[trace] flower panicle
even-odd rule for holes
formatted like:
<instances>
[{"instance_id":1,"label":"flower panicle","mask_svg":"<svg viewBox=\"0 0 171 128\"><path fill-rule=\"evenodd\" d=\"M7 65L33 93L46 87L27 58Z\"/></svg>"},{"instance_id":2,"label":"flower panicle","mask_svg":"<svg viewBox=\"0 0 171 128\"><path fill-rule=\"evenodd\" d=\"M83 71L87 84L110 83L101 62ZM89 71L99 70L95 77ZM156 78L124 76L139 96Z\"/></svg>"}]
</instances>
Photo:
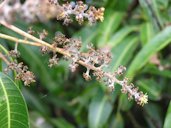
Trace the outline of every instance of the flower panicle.
<instances>
[{"instance_id":1,"label":"flower panicle","mask_svg":"<svg viewBox=\"0 0 171 128\"><path fill-rule=\"evenodd\" d=\"M101 23L104 19L104 13L105 9L102 7L98 9L97 9L93 6L87 7L89 6L85 4L81 1L76 1L78 2L72 2L64 4L60 6L59 7L57 14L57 20L62 20L64 21L63 24L67 25L72 22L73 22L73 19L70 17L73 15L75 16L76 22L77 20L79 24L82 24L84 21L84 19L87 19L90 25L91 24L98 22L96 21L101 21Z\"/></svg>"},{"instance_id":2,"label":"flower panicle","mask_svg":"<svg viewBox=\"0 0 171 128\"><path fill-rule=\"evenodd\" d=\"M63 49L70 54L70 57L64 55L64 56L67 60L71 60L69 66L72 72L76 70L80 63L81 62L86 69L86 72L83 73L83 76L87 81L92 79L92 76L96 77L97 81L101 82L106 84L110 91L114 91L115 89L115 84L118 84L122 86L121 92L128 95L128 99L130 100L134 98L137 103L138 104L142 106L148 103L148 96L147 94L143 94L143 92L139 91L138 87L134 87L134 86L131 82L129 85L129 82L127 78L122 79L124 80L119 80L119 76L123 75L127 68L123 66L119 66L115 72L108 72L104 71L104 68L108 66L112 58L112 57L108 49L102 50L104 49L95 49L92 44L88 44L86 52L81 52L80 50L82 43L80 39L74 38L68 38L64 35L61 33L57 33L54 39L54 43L51 45L55 48L59 47ZM49 60L56 64L57 64L55 60L59 60L61 58L57 58L57 56L56 56ZM54 59L53 61L51 60Z\"/></svg>"},{"instance_id":3,"label":"flower panicle","mask_svg":"<svg viewBox=\"0 0 171 128\"><path fill-rule=\"evenodd\" d=\"M104 19L104 14L105 8L102 7L97 9L93 6L89 6L81 1L74 2L74 1L63 3L65 4L61 4L57 1L59 0L38 0L34 1L32 0L28 0L23 3L20 2L20 0L13 0L12 2L10 1L6 1L1 8L0 13L0 20L3 20L8 22L12 22L16 21L17 18L16 17L17 13L19 15L21 19L29 23L38 22L36 21L46 22L50 19L55 18L57 18L57 20L63 20L63 24L67 25L72 22L73 22L73 18L72 18L74 15L76 22L77 20L79 24L83 24L86 18L88 20L89 24L93 24L97 22L97 21L101 21L101 23Z\"/></svg>"},{"instance_id":4,"label":"flower panicle","mask_svg":"<svg viewBox=\"0 0 171 128\"><path fill-rule=\"evenodd\" d=\"M47 44L43 42L42 44L40 41L39 45L35 45L40 47L43 54L46 53L52 52L53 54L52 58L49 59L49 67L51 67L58 64L59 59L64 58L70 61L70 62L69 66L72 72L76 71L77 67L80 65L84 66L87 70L83 73L83 77L87 80L91 80L93 78L91 77L96 77L97 81L101 82L106 84L110 91L114 91L115 89L115 84L119 84L122 87L121 92L128 95L128 99L135 99L136 103L142 106L148 103L148 96L147 94L143 94L143 92L139 91L138 87L134 87L134 86L131 82L130 84L127 78L120 80L121 76L123 75L127 68L123 66L119 66L116 71L112 72L104 70L107 68L112 58L110 51L107 49L95 49L91 43L87 45L87 49L83 52L82 50L81 52L82 41L78 38L68 38L64 35L61 33L56 33L56 35L54 39L52 44ZM30 83L35 82L35 77L33 73L29 71L27 66L24 66L22 62L18 63L14 62L8 62L5 58L4 61L8 63L8 68L4 71L8 72L9 70L13 70L17 72L16 80L17 79L23 80L25 85L29 85ZM10 57L18 57L19 54L17 50L18 42L16 42L16 44L15 49L9 52ZM44 35L39 38L41 39L45 37ZM46 32L44 32L45 34L46 36ZM0 57L3 58L2 55Z\"/></svg>"}]
</instances>

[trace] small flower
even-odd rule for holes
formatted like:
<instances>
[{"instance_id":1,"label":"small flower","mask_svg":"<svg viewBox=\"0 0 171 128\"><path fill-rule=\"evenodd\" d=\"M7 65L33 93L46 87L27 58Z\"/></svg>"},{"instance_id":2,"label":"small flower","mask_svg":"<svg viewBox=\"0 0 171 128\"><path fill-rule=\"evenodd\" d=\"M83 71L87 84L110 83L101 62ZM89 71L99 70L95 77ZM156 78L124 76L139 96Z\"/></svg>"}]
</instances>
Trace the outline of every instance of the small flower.
<instances>
[{"instance_id":1,"label":"small flower","mask_svg":"<svg viewBox=\"0 0 171 128\"><path fill-rule=\"evenodd\" d=\"M56 46L61 45L63 46L67 44L66 43L70 42L68 41L70 40L66 38L65 35L60 32L56 32L54 40L54 43L57 43L53 45L58 45Z\"/></svg>"},{"instance_id":2,"label":"small flower","mask_svg":"<svg viewBox=\"0 0 171 128\"><path fill-rule=\"evenodd\" d=\"M146 94L141 94L139 99L138 102L139 105L143 106L148 103L148 95Z\"/></svg>"},{"instance_id":3,"label":"small flower","mask_svg":"<svg viewBox=\"0 0 171 128\"><path fill-rule=\"evenodd\" d=\"M26 32L31 35L35 34L35 31L31 28L33 27L29 27L28 31Z\"/></svg>"},{"instance_id":4,"label":"small flower","mask_svg":"<svg viewBox=\"0 0 171 128\"><path fill-rule=\"evenodd\" d=\"M84 79L88 81L91 80L91 76L89 75L90 71L91 70L87 68L87 69L86 73L83 73L83 77L86 78Z\"/></svg>"},{"instance_id":5,"label":"small flower","mask_svg":"<svg viewBox=\"0 0 171 128\"><path fill-rule=\"evenodd\" d=\"M77 68L79 65L76 63L73 62L69 65L71 72L75 72Z\"/></svg>"},{"instance_id":6,"label":"small flower","mask_svg":"<svg viewBox=\"0 0 171 128\"><path fill-rule=\"evenodd\" d=\"M29 85L34 82L35 82L35 77L33 73L29 71L24 72L21 76L21 80L24 81L24 85L28 86Z\"/></svg>"},{"instance_id":7,"label":"small flower","mask_svg":"<svg viewBox=\"0 0 171 128\"><path fill-rule=\"evenodd\" d=\"M64 24L68 25L68 24L72 22L71 15L74 15L76 20L80 24L82 24L84 21L84 19L88 19L89 23L92 24L99 20L99 21L103 21L104 11L106 9L102 8L96 9L96 8L92 6L88 7L89 6L85 4L81 1L79 1L75 3L73 2L68 3L61 5L63 6L59 6L57 16L57 20L64 20Z\"/></svg>"},{"instance_id":8,"label":"small flower","mask_svg":"<svg viewBox=\"0 0 171 128\"><path fill-rule=\"evenodd\" d=\"M28 85L32 83L33 82L35 82L35 77L33 73L29 71L28 72L28 67L23 65L23 62L18 63L18 64L15 62L11 62L9 65L8 63L8 67L5 71L13 70L17 72L16 79L22 80L24 83L24 85Z\"/></svg>"},{"instance_id":9,"label":"small flower","mask_svg":"<svg viewBox=\"0 0 171 128\"><path fill-rule=\"evenodd\" d=\"M58 0L49 0L50 3L53 4L57 5L58 4Z\"/></svg>"},{"instance_id":10,"label":"small flower","mask_svg":"<svg viewBox=\"0 0 171 128\"><path fill-rule=\"evenodd\" d=\"M16 58L18 58L20 56L20 52L16 50L13 50L9 51L9 56Z\"/></svg>"},{"instance_id":11,"label":"small flower","mask_svg":"<svg viewBox=\"0 0 171 128\"><path fill-rule=\"evenodd\" d=\"M96 80L100 81L104 76L104 72L100 70L99 71L95 71L94 70L93 75L96 76Z\"/></svg>"},{"instance_id":12,"label":"small flower","mask_svg":"<svg viewBox=\"0 0 171 128\"><path fill-rule=\"evenodd\" d=\"M104 14L105 8L101 7L103 8L99 8L94 15L95 15L96 20L100 20L102 22L104 19Z\"/></svg>"},{"instance_id":13,"label":"small flower","mask_svg":"<svg viewBox=\"0 0 171 128\"><path fill-rule=\"evenodd\" d=\"M115 88L114 87L114 83L112 83L108 85L109 90L112 92L113 92Z\"/></svg>"},{"instance_id":14,"label":"small flower","mask_svg":"<svg viewBox=\"0 0 171 128\"><path fill-rule=\"evenodd\" d=\"M50 59L49 60L49 65L47 66L51 67L58 64L58 62L59 58L57 58L57 54L56 54Z\"/></svg>"},{"instance_id":15,"label":"small flower","mask_svg":"<svg viewBox=\"0 0 171 128\"><path fill-rule=\"evenodd\" d=\"M44 28L43 32L39 33L39 39L43 40L48 34L48 33Z\"/></svg>"},{"instance_id":16,"label":"small flower","mask_svg":"<svg viewBox=\"0 0 171 128\"><path fill-rule=\"evenodd\" d=\"M41 49L40 49L43 54L47 53L49 50L50 49L46 46L42 46Z\"/></svg>"},{"instance_id":17,"label":"small flower","mask_svg":"<svg viewBox=\"0 0 171 128\"><path fill-rule=\"evenodd\" d=\"M119 66L116 72L114 72L118 75L122 75L126 70L126 67L122 66Z\"/></svg>"}]
</instances>

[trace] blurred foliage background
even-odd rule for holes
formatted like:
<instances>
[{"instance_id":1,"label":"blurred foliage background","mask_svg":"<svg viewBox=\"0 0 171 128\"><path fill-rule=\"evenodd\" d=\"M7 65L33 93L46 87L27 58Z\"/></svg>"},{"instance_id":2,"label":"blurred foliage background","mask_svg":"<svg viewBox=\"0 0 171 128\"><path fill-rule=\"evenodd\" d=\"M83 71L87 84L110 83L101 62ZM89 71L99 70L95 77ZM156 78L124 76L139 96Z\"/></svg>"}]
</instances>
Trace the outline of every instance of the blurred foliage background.
<instances>
[{"instance_id":1,"label":"blurred foliage background","mask_svg":"<svg viewBox=\"0 0 171 128\"><path fill-rule=\"evenodd\" d=\"M71 73L68 67L68 62L61 60L58 66L51 68L48 67L48 60L50 55L42 55L39 49L37 48L24 45L19 45L19 50L21 53L21 57L18 61L23 61L36 76L36 83L29 87L25 87L21 86L23 94L26 100L28 106L31 125L31 128L115 128L167 128L171 128L171 104L169 105L171 98L171 42L171 0L90 0L86 0L85 3L98 7L105 6L105 14L104 21L91 26L85 23L82 25L78 25L77 21L67 26L62 25L62 21L57 21L53 19L45 23L39 23L28 24L20 20L17 21L13 24L26 31L31 26L37 31L47 30L49 34L45 40L51 42L56 32L60 31L68 37L75 37L81 38L83 42L83 51L87 43L91 42L98 48L110 48L113 56L112 62L108 70L113 71L120 65L128 67L125 76L132 80L133 83L149 95L149 103L143 107L138 106L134 101L128 101L126 95L121 94L119 85L115 86L115 91L111 93L107 92L105 85L99 83L94 79L88 82L82 78L82 74L85 70L81 65L75 73ZM18 36L10 31L0 26L1 32L11 35ZM0 41L8 48L10 49L14 46L4 40Z\"/></svg>"}]
</instances>

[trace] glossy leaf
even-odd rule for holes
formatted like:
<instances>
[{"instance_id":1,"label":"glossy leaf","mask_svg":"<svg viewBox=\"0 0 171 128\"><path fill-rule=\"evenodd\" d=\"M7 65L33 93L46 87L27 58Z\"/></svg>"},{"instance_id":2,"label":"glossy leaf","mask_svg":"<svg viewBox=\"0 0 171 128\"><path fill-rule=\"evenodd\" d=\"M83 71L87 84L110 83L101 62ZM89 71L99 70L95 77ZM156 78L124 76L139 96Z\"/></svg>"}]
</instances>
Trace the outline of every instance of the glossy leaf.
<instances>
[{"instance_id":1,"label":"glossy leaf","mask_svg":"<svg viewBox=\"0 0 171 128\"><path fill-rule=\"evenodd\" d=\"M140 33L140 37L142 45L144 45L148 42L153 38L154 34L153 25L152 27L151 23L147 23L149 22L142 24L141 26Z\"/></svg>"},{"instance_id":2,"label":"glossy leaf","mask_svg":"<svg viewBox=\"0 0 171 128\"><path fill-rule=\"evenodd\" d=\"M113 10L107 10L106 12L105 19L100 28L99 29L99 37L98 44L96 44L100 47L106 45L112 34L117 29L121 23L121 21L123 17L123 14L125 13L119 12L113 12Z\"/></svg>"},{"instance_id":3,"label":"glossy leaf","mask_svg":"<svg viewBox=\"0 0 171 128\"><path fill-rule=\"evenodd\" d=\"M162 25L161 21L159 17L159 13L157 8L156 1L154 0L150 1L146 0L141 1L143 0L139 0L140 4L140 5L143 9L144 13L142 13L146 15L144 15L147 20L147 21L151 22L155 30L155 31L159 31L162 27Z\"/></svg>"},{"instance_id":4,"label":"glossy leaf","mask_svg":"<svg viewBox=\"0 0 171 128\"><path fill-rule=\"evenodd\" d=\"M137 82L137 86L139 86L141 90L147 93L149 97L149 99L153 100L157 100L161 99L161 93L162 89L159 85L159 83L158 83L152 79L149 79L145 80L140 80Z\"/></svg>"},{"instance_id":5,"label":"glossy leaf","mask_svg":"<svg viewBox=\"0 0 171 128\"><path fill-rule=\"evenodd\" d=\"M109 46L113 48L119 44L126 36L132 32L134 32L136 29L136 27L125 27L123 28L114 34L107 43Z\"/></svg>"},{"instance_id":6,"label":"glossy leaf","mask_svg":"<svg viewBox=\"0 0 171 128\"><path fill-rule=\"evenodd\" d=\"M119 103L118 108L123 111L128 111L133 105L133 100L130 100L129 102L127 95L125 94L121 94L119 98Z\"/></svg>"},{"instance_id":7,"label":"glossy leaf","mask_svg":"<svg viewBox=\"0 0 171 128\"><path fill-rule=\"evenodd\" d=\"M107 96L105 96L99 92L99 94L95 97L93 99L91 103L90 102L89 111L88 120L89 124L89 128L99 128L103 127L106 122L107 121L112 110L112 106L108 100Z\"/></svg>"},{"instance_id":8,"label":"glossy leaf","mask_svg":"<svg viewBox=\"0 0 171 128\"><path fill-rule=\"evenodd\" d=\"M20 91L13 81L7 76L2 73L0 73L0 127L3 128L29 128L29 124L28 117L27 107L25 103L24 99Z\"/></svg>"},{"instance_id":9,"label":"glossy leaf","mask_svg":"<svg viewBox=\"0 0 171 128\"><path fill-rule=\"evenodd\" d=\"M124 38L123 42L122 40L120 44L112 49L112 54L113 58L110 64L110 68L111 66L112 68L111 67L112 71L115 71L118 66L122 65L127 66L125 65L129 62L133 55L133 53L135 50L137 46L138 38L134 36L129 36L125 38Z\"/></svg>"},{"instance_id":10,"label":"glossy leaf","mask_svg":"<svg viewBox=\"0 0 171 128\"><path fill-rule=\"evenodd\" d=\"M117 112L117 114L113 116L112 121L110 126L112 127L110 128L124 128L124 123L123 118L120 112Z\"/></svg>"},{"instance_id":11,"label":"glossy leaf","mask_svg":"<svg viewBox=\"0 0 171 128\"><path fill-rule=\"evenodd\" d=\"M55 123L56 127L61 128L73 128L75 127L63 118L58 118L54 120L53 119L53 123Z\"/></svg>"},{"instance_id":12,"label":"glossy leaf","mask_svg":"<svg viewBox=\"0 0 171 128\"><path fill-rule=\"evenodd\" d=\"M128 71L127 72L127 76L133 77L137 71L143 67L148 61L153 54L156 53L162 49L169 44L171 40L171 35L170 37L171 31L171 27L168 27L162 31L146 44L135 57L135 58L132 62L130 66Z\"/></svg>"},{"instance_id":13,"label":"glossy leaf","mask_svg":"<svg viewBox=\"0 0 171 128\"><path fill-rule=\"evenodd\" d=\"M150 65L150 64L146 66L142 71L142 73L148 73L152 75L155 75L168 78L171 78L171 71L169 69L161 70L157 67L154 65Z\"/></svg>"}]
</instances>

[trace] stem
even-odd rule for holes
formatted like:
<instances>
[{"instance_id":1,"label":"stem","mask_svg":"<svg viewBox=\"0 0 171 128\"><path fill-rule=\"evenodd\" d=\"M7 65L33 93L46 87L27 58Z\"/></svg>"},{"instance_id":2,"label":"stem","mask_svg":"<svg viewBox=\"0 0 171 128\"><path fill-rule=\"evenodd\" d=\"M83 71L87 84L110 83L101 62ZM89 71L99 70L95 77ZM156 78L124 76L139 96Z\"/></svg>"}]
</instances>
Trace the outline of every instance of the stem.
<instances>
[{"instance_id":1,"label":"stem","mask_svg":"<svg viewBox=\"0 0 171 128\"><path fill-rule=\"evenodd\" d=\"M19 34L23 36L36 42L43 45L40 46L47 46L49 48L54 50L54 47L52 46L48 43L35 37L31 35L16 27L3 21L0 21L0 25L1 24L7 28L12 30L13 31L14 31ZM55 51L68 57L72 56L67 52L61 48L57 48L59 47L55 48Z\"/></svg>"},{"instance_id":2,"label":"stem","mask_svg":"<svg viewBox=\"0 0 171 128\"><path fill-rule=\"evenodd\" d=\"M0 57L8 66L10 63L0 51Z\"/></svg>"},{"instance_id":3,"label":"stem","mask_svg":"<svg viewBox=\"0 0 171 128\"><path fill-rule=\"evenodd\" d=\"M6 54L8 54L8 50L3 46L0 44L0 49Z\"/></svg>"},{"instance_id":4,"label":"stem","mask_svg":"<svg viewBox=\"0 0 171 128\"><path fill-rule=\"evenodd\" d=\"M5 34L0 33L0 38L2 38L8 40L15 41L12 43L16 43L16 42L20 43L25 44L36 46L43 46L41 44L32 42L30 41L19 39Z\"/></svg>"},{"instance_id":5,"label":"stem","mask_svg":"<svg viewBox=\"0 0 171 128\"><path fill-rule=\"evenodd\" d=\"M51 49L54 50L59 53L68 57L71 57L70 53L61 48L55 48L51 45L48 43L33 36L14 26L5 22L1 21L0 20L0 24L2 24L2 25L23 36L36 42L37 43L35 43L28 41L20 39L18 39L14 37L9 36L4 34L0 34L0 38L5 38L3 39L11 40L16 42L30 45L39 46L39 47L42 46L46 46ZM91 70L98 71L99 69L91 65L88 65L88 64L84 62L79 60L80 61L76 62L83 66L90 68Z\"/></svg>"}]
</instances>

